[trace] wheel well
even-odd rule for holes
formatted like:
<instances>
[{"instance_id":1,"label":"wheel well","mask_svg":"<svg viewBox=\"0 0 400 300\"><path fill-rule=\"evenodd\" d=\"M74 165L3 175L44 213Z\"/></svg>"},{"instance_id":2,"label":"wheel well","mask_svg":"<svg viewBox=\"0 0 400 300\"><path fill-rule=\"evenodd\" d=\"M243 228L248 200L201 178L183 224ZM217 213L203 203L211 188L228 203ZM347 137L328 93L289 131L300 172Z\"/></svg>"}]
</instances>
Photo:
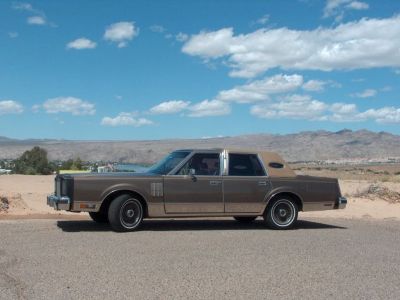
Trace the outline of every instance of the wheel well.
<instances>
[{"instance_id":1,"label":"wheel well","mask_svg":"<svg viewBox=\"0 0 400 300\"><path fill-rule=\"evenodd\" d=\"M148 217L148 209L147 204L143 196L138 193L134 191L128 190L119 190L113 192L106 197L103 201L100 208L100 212L105 213L107 213L110 205L113 200L117 197L124 194L128 194L134 197L140 201L143 207L144 211L144 217Z\"/></svg>"},{"instance_id":2,"label":"wheel well","mask_svg":"<svg viewBox=\"0 0 400 300\"><path fill-rule=\"evenodd\" d=\"M266 211L273 202L276 199L284 197L287 197L294 200L298 207L298 210L301 211L303 210L303 204L299 196L293 193L289 192L282 192L275 195L269 200L265 209Z\"/></svg>"}]
</instances>

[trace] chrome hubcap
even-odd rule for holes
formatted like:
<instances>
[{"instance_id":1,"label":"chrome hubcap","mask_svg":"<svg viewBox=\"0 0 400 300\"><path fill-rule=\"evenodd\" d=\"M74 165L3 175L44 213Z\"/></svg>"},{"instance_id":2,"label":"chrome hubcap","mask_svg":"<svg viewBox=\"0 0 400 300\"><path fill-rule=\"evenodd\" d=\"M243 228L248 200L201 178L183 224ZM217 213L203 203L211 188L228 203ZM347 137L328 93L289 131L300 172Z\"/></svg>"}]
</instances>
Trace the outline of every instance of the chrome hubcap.
<instances>
[{"instance_id":1,"label":"chrome hubcap","mask_svg":"<svg viewBox=\"0 0 400 300\"><path fill-rule=\"evenodd\" d=\"M275 224L279 226L285 227L289 225L294 221L295 217L295 209L294 205L290 201L285 199L281 199L274 203L273 207L271 209L271 216Z\"/></svg>"},{"instance_id":2,"label":"chrome hubcap","mask_svg":"<svg viewBox=\"0 0 400 300\"><path fill-rule=\"evenodd\" d=\"M136 199L128 199L122 206L120 210L120 220L122 225L126 228L134 228L141 221L143 213L142 208L140 204Z\"/></svg>"},{"instance_id":3,"label":"chrome hubcap","mask_svg":"<svg viewBox=\"0 0 400 300\"><path fill-rule=\"evenodd\" d=\"M132 209L130 209L126 211L126 214L128 218L132 218L134 215L134 210Z\"/></svg>"}]
</instances>

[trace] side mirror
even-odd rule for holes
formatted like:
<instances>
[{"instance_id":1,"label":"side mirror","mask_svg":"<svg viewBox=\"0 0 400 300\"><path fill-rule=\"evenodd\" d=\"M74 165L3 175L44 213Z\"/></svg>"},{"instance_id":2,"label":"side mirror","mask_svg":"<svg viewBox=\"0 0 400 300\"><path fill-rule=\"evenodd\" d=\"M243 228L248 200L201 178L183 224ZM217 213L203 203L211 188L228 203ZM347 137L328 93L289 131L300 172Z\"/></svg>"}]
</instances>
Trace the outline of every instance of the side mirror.
<instances>
[{"instance_id":1,"label":"side mirror","mask_svg":"<svg viewBox=\"0 0 400 300\"><path fill-rule=\"evenodd\" d=\"M189 170L189 174L191 177L195 177L196 171L195 169L191 168Z\"/></svg>"}]
</instances>

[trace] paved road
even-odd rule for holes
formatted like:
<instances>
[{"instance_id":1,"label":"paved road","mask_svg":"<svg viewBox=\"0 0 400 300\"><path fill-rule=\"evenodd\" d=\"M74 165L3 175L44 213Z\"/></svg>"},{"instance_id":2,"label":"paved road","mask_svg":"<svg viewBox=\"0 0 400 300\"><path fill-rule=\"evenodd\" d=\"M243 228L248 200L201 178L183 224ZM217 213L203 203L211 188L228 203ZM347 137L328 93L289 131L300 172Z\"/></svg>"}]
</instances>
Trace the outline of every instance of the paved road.
<instances>
[{"instance_id":1,"label":"paved road","mask_svg":"<svg viewBox=\"0 0 400 300\"><path fill-rule=\"evenodd\" d=\"M278 298L291 299L400 299L400 221L361 221L322 219L302 220L294 231L274 231L264 229L260 221L250 225L242 225L230 220L154 220L145 222L142 231L133 233L112 233L108 226L100 226L90 221L22 220L0 221L0 299L87 299L91 297L102 299L270 299Z\"/></svg>"}]
</instances>

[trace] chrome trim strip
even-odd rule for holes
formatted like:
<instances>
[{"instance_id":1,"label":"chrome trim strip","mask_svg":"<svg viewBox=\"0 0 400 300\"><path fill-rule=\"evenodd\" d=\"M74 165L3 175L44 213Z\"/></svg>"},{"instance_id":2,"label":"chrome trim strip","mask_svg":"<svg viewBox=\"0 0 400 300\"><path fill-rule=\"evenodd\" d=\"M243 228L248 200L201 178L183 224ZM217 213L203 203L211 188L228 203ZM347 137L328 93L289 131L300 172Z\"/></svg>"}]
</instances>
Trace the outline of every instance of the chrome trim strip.
<instances>
[{"instance_id":1,"label":"chrome trim strip","mask_svg":"<svg viewBox=\"0 0 400 300\"><path fill-rule=\"evenodd\" d=\"M228 175L228 152L229 151L225 150L223 152L223 170L222 175L224 176Z\"/></svg>"}]
</instances>

